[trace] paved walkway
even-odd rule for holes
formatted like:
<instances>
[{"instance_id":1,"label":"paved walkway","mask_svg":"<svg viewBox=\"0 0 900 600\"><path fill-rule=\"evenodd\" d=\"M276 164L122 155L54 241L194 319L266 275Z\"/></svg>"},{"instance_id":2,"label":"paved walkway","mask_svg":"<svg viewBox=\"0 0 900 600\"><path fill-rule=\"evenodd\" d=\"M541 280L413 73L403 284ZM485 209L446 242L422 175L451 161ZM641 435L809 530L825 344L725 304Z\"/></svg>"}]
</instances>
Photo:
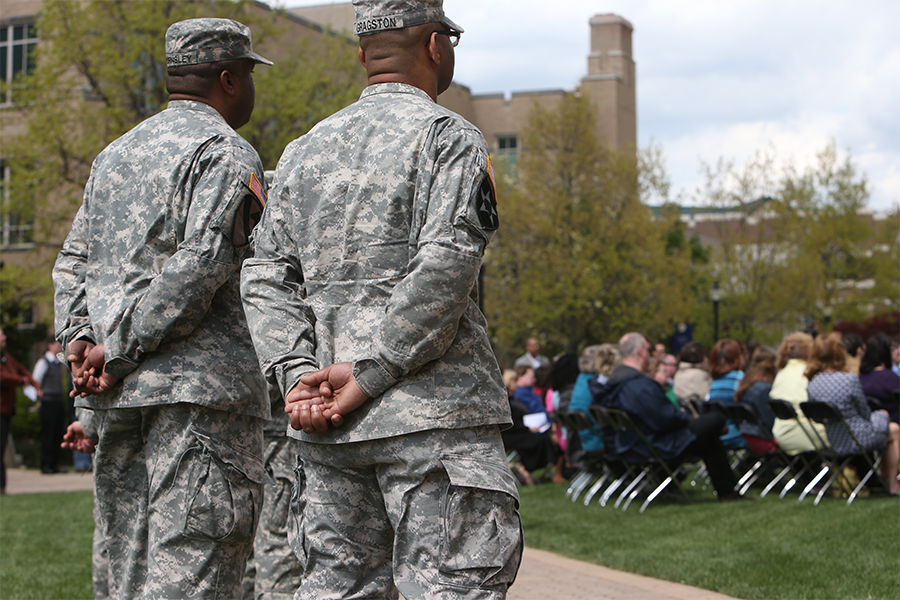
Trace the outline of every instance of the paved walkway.
<instances>
[{"instance_id":1,"label":"paved walkway","mask_svg":"<svg viewBox=\"0 0 900 600\"><path fill-rule=\"evenodd\" d=\"M508 594L508 600L728 600L728 596L688 586L632 574L562 557L540 550L526 548L516 582ZM93 485L92 474L71 473L42 476L39 472L8 469L7 493L12 494L22 494L64 491L91 490Z\"/></svg>"},{"instance_id":2,"label":"paved walkway","mask_svg":"<svg viewBox=\"0 0 900 600\"><path fill-rule=\"evenodd\" d=\"M79 473L73 472L50 475L42 475L38 470L24 470L16 468L7 468L7 493L11 495L67 491L93 490L93 477L91 473Z\"/></svg>"}]
</instances>

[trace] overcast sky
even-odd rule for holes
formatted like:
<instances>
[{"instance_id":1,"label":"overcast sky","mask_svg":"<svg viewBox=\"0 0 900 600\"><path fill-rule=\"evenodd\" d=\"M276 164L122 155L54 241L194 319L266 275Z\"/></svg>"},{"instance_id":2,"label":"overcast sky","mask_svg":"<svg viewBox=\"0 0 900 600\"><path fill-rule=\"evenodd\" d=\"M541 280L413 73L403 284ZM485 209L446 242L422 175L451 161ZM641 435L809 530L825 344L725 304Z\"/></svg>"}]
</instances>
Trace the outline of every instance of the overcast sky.
<instances>
[{"instance_id":1,"label":"overcast sky","mask_svg":"<svg viewBox=\"0 0 900 600\"><path fill-rule=\"evenodd\" d=\"M870 183L872 209L889 209L900 202L900 0L860 0L855 2L828 0L541 0L444 0L446 15L465 29L457 53L456 80L477 94L548 89L572 89L587 71L590 16L613 12L633 24L633 58L636 62L638 139L641 148L654 141L662 146L675 197L680 193L689 198L702 181L701 162L714 163L720 158L743 164L757 152L771 150L778 160L806 164L833 138L843 154L847 149ZM287 0L288 7L324 4L328 0Z\"/></svg>"}]
</instances>

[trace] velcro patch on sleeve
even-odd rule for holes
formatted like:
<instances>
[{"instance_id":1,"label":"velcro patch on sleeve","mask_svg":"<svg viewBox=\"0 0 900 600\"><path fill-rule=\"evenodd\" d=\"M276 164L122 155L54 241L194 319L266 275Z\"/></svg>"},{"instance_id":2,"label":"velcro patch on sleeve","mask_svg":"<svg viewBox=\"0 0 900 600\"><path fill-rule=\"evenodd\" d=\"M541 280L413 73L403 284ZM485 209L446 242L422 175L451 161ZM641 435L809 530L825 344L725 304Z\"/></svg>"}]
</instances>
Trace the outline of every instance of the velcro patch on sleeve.
<instances>
[{"instance_id":1,"label":"velcro patch on sleeve","mask_svg":"<svg viewBox=\"0 0 900 600\"><path fill-rule=\"evenodd\" d=\"M496 192L492 164L488 156L487 171L478 188L476 202L477 212L480 224L486 230L493 231L499 228L499 217L497 211Z\"/></svg>"},{"instance_id":2,"label":"velcro patch on sleeve","mask_svg":"<svg viewBox=\"0 0 900 600\"><path fill-rule=\"evenodd\" d=\"M261 220L265 202L265 194L261 182L252 172L247 186L250 191L244 195L234 217L231 239L235 247L240 247L249 244L252 231Z\"/></svg>"}]
</instances>

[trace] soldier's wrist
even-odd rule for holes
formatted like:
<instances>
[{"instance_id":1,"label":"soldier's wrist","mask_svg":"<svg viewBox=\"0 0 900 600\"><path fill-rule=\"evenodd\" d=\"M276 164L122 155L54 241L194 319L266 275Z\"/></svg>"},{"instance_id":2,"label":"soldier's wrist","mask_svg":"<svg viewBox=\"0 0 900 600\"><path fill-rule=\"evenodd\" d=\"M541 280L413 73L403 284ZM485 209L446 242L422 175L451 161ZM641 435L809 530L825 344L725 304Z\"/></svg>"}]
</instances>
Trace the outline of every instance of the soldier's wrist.
<instances>
[{"instance_id":1,"label":"soldier's wrist","mask_svg":"<svg viewBox=\"0 0 900 600\"><path fill-rule=\"evenodd\" d=\"M379 397L386 391L397 383L400 377L399 369L389 364L383 363L374 359L363 359L353 363L353 375L357 384L364 393L371 398Z\"/></svg>"}]
</instances>

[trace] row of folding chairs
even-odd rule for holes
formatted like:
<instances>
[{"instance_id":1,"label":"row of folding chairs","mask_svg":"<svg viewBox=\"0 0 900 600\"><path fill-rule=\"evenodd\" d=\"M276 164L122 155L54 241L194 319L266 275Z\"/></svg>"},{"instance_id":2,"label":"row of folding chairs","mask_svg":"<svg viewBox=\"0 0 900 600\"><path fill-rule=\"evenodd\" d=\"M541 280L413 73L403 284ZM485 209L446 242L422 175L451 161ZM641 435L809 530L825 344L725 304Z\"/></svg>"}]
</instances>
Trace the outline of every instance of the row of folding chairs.
<instances>
[{"instance_id":1,"label":"row of folding chairs","mask_svg":"<svg viewBox=\"0 0 900 600\"><path fill-rule=\"evenodd\" d=\"M815 428L809 427L798 417L793 404L784 400L770 399L768 405L774 416L779 419L795 421L815 450L790 456L778 447L773 434L758 418L755 412L747 406L736 403L725 404L719 402L693 403L692 407L695 411L720 410L736 424L751 423L758 426L776 446L774 450L762 456L757 456L748 451L737 451L734 456L741 455L741 459L733 461L732 466L739 479L738 490L743 496L762 475L774 468L781 468L762 490L761 497L765 496L790 474L791 476L778 495L781 499L806 476L810 479L799 495L800 503L812 492L816 492L814 504L818 504L824 495L850 464L858 465L866 471L848 497L848 504L852 503L866 484L874 477L880 480L878 469L881 457L879 452L865 452L837 407L829 403L819 402L805 402L800 404L801 411L807 419L825 425L844 427L861 451L848 455L839 455L832 450Z\"/></svg>"},{"instance_id":2,"label":"row of folding chairs","mask_svg":"<svg viewBox=\"0 0 900 600\"><path fill-rule=\"evenodd\" d=\"M858 452L843 455L836 452L827 445L815 429L802 426L802 421L798 419L798 423L815 448L825 447L814 452L821 467L801 493L799 498L801 502L818 487L818 492L813 503L817 505L824 495L841 475L846 467L852 464L866 472L848 496L847 504L851 504L863 488L874 477L880 484L884 490L889 490L888 486L879 473L879 467L882 459L881 452L865 450L837 407L827 402L805 402L800 404L800 408L806 418L825 426L840 427L846 431L857 447ZM785 409L790 408L794 419L798 418L790 403L782 401L769 401L780 406L778 410L788 417L790 413ZM781 418L776 412L776 417Z\"/></svg>"},{"instance_id":3,"label":"row of folding chairs","mask_svg":"<svg viewBox=\"0 0 900 600\"><path fill-rule=\"evenodd\" d=\"M866 484L874 477L888 490L878 471L881 459L881 453L862 451L848 455L839 455L830 448L815 429L804 425L790 402L771 398L769 407L775 417L784 420L795 420L816 450L791 456L778 447L774 435L747 405L712 402L693 407L697 411L718 410L738 426L745 423L757 425L774 444L773 450L763 455L755 455L747 449L732 451L731 465L738 482L736 489L743 496L767 474L773 474L760 493L763 498L787 478L778 496L782 498L806 477L808 481L798 497L800 502L816 491L814 505L818 505L824 495L850 464L861 465L865 473L848 496L847 504L852 503ZM599 503L604 507L618 493L614 506L626 510L636 497L646 495L640 513L668 487L673 486L690 502L690 498L681 483L689 463L663 461L625 411L593 405L589 408L590 416L580 411L558 412L556 416L563 426L574 431L590 429L602 436L603 430L630 430L636 432L650 450L652 458L645 463L630 464L604 451L586 453L577 461L578 471L567 488L566 495L575 503L583 492L583 503L587 505L600 493ZM861 450L861 445L838 409L828 402L804 402L799 406L807 419L821 424L843 427ZM695 460L697 467L690 486L708 485L708 475L702 462Z\"/></svg>"},{"instance_id":4,"label":"row of folding chairs","mask_svg":"<svg viewBox=\"0 0 900 600\"><path fill-rule=\"evenodd\" d=\"M814 450L789 456L778 447L774 436L757 417L749 407L738 404L729 404L721 406L729 417L737 423L752 423L760 427L776 445L776 450L762 457L757 457L758 461L747 473L753 473L753 468L758 468L759 475L776 464L780 465L781 469L761 492L761 496L765 496L788 475L792 475L780 492L779 497L783 498L805 475L809 480L800 493L798 501L802 502L809 494L816 492L814 504L818 504L849 464L860 466L865 472L849 495L846 503L851 504L874 475L884 485L878 470L881 459L880 452L865 452L837 407L827 402L804 402L799 405L802 413L809 421L843 428L855 443L860 451L842 456L831 450L827 442L815 428L804 425L790 402L778 399L770 399L768 405L773 415L779 419L796 421L798 427L809 440ZM742 495L758 479L755 475L748 479L743 479Z\"/></svg>"},{"instance_id":5,"label":"row of folding chairs","mask_svg":"<svg viewBox=\"0 0 900 600\"><path fill-rule=\"evenodd\" d=\"M852 464L861 466L865 472L849 495L846 503L851 504L874 475L880 481L878 469L881 459L880 452L866 452L836 406L826 402L804 402L799 405L802 413L808 420L828 426L841 427L849 434L859 450L855 453L843 455L834 452L815 428L806 426L798 416L791 402L770 398L768 405L773 415L778 419L795 421L800 429L809 440L814 451L789 456L779 448L772 432L766 428L749 407L739 404L723 405L726 414L737 423L753 423L767 433L767 438L776 443L776 449L764 456L757 457L758 461L750 470L758 469L759 474L776 465L780 465L781 469L761 492L763 497L787 476L792 475L778 495L782 499L806 474L809 480L797 499L801 502L813 492L817 492L813 504L818 504L847 466ZM756 475L745 480L744 487L739 488L742 494L757 480Z\"/></svg>"},{"instance_id":6,"label":"row of folding chairs","mask_svg":"<svg viewBox=\"0 0 900 600\"><path fill-rule=\"evenodd\" d=\"M736 403L727 404L711 402L707 403L712 409L721 411L736 424L751 423L761 428L775 445L774 450L762 456L756 456L749 452L743 454L750 460L734 467L739 478L738 491L743 495L764 474L775 468L780 469L762 490L761 497L765 496L790 474L790 479L785 483L779 495L781 499L806 476L809 480L797 498L801 502L811 493L816 492L814 504L818 504L847 466L852 464L860 466L865 472L848 496L847 504L851 504L866 484L874 477L887 489L878 471L881 459L880 452L865 452L838 408L827 402L804 402L800 404L801 412L809 421L844 428L856 444L859 452L847 455L840 455L833 451L816 429L805 425L790 402L778 399L770 399L768 405L773 415L778 419L795 421L815 450L790 456L778 447L774 435L758 418L755 412L747 406Z\"/></svg>"},{"instance_id":7,"label":"row of folding chairs","mask_svg":"<svg viewBox=\"0 0 900 600\"><path fill-rule=\"evenodd\" d=\"M651 502L672 486L676 488L688 503L692 499L682 486L681 480L686 474L685 465L678 461L667 461L662 459L627 413L621 410L592 405L589 409L590 415L580 411L558 411L554 417L565 427L573 431L592 430L602 437L605 430L609 440L609 432L617 430L633 431L640 437L652 454L649 460L636 463L625 461L609 452L599 451L585 452L576 462L578 470L566 490L566 496L574 503L581 497L586 507L599 495L598 503L604 507L613 501L614 508L627 510L634 500L640 497L644 498L639 512L644 512Z\"/></svg>"}]
</instances>

